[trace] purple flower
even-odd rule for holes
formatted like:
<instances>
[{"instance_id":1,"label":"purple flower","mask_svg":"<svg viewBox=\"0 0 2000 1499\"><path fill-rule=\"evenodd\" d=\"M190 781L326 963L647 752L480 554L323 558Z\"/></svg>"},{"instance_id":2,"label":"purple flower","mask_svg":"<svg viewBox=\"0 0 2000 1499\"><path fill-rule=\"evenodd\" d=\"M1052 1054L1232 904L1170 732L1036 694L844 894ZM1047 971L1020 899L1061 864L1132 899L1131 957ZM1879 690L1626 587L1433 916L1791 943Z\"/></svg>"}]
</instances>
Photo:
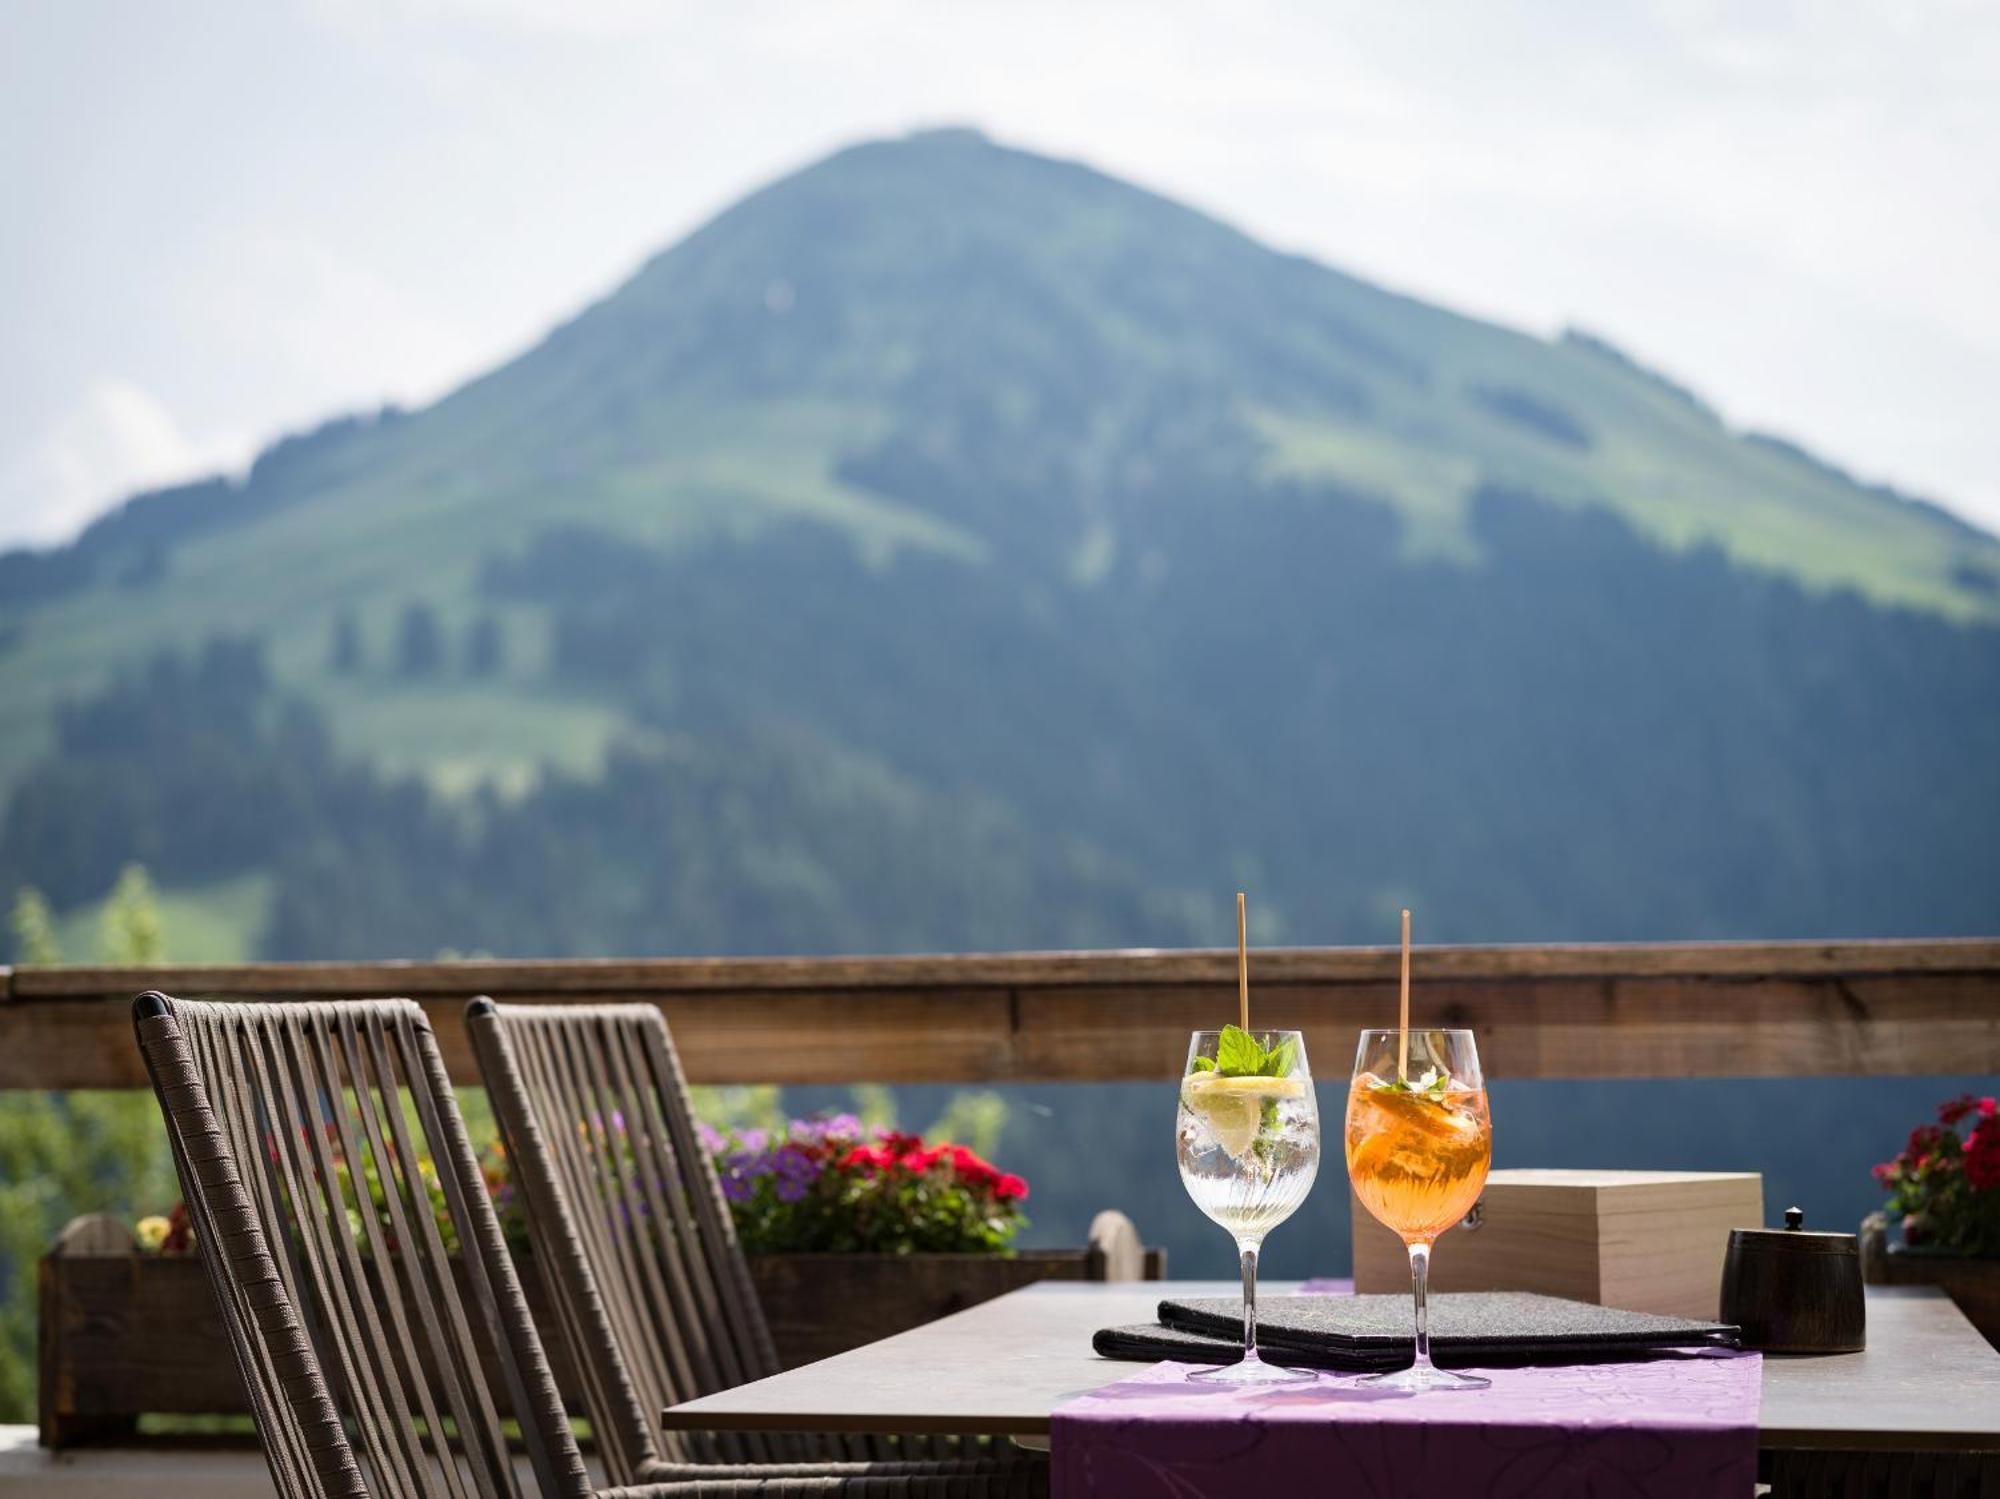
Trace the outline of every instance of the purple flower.
<instances>
[{"instance_id":1,"label":"purple flower","mask_svg":"<svg viewBox=\"0 0 2000 1499\"><path fill-rule=\"evenodd\" d=\"M792 1137L805 1143L820 1144L831 1138L846 1139L864 1137L868 1132L860 1119L851 1113L843 1113L820 1119L794 1121L791 1127Z\"/></svg>"},{"instance_id":2,"label":"purple flower","mask_svg":"<svg viewBox=\"0 0 2000 1499\"><path fill-rule=\"evenodd\" d=\"M703 1150L710 1155L720 1155L727 1146L727 1137L715 1129L704 1121L696 1121L697 1136Z\"/></svg>"}]
</instances>

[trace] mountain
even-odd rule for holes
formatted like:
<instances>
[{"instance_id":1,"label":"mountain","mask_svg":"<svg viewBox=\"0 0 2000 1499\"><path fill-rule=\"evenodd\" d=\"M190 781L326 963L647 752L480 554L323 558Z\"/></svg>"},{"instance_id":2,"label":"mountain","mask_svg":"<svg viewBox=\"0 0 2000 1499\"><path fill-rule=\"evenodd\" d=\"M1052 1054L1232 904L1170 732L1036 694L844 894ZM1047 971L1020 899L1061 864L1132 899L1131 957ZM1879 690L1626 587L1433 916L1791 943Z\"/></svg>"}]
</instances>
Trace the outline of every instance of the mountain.
<instances>
[{"instance_id":1,"label":"mountain","mask_svg":"<svg viewBox=\"0 0 2000 1499\"><path fill-rule=\"evenodd\" d=\"M1432 937L1470 940L1875 934L1993 930L2000 889L2000 543L1927 504L1860 483L1780 439L1731 431L1698 399L1589 334L1544 341L1391 294L1101 174L948 130L854 147L746 198L510 363L423 410L344 419L271 448L246 476L137 497L60 551L0 556L0 879L38 884L74 919L133 857L221 928L222 953L748 951L1178 942L1215 938L1224 887L1258 890L1266 937L1325 942L1378 936L1395 905L1418 904Z\"/></svg>"}]
</instances>

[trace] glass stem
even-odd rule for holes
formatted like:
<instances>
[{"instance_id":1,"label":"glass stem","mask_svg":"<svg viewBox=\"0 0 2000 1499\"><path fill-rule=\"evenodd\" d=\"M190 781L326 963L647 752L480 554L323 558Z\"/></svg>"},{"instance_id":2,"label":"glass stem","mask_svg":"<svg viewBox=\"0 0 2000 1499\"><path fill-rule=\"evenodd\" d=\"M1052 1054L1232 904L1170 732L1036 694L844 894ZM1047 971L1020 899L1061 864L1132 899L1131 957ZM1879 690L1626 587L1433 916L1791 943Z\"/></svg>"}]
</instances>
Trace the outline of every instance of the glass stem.
<instances>
[{"instance_id":1,"label":"glass stem","mask_svg":"<svg viewBox=\"0 0 2000 1499\"><path fill-rule=\"evenodd\" d=\"M1242 1278L1244 1330L1243 1335L1244 1363L1259 1362L1256 1339L1256 1296L1257 1262L1260 1240L1238 1240Z\"/></svg>"},{"instance_id":2,"label":"glass stem","mask_svg":"<svg viewBox=\"0 0 2000 1499\"><path fill-rule=\"evenodd\" d=\"M1415 1354L1414 1369L1427 1371L1431 1366L1427 1317L1427 1272L1432 1245L1428 1242L1410 1242L1407 1247L1411 1266L1414 1298Z\"/></svg>"}]
</instances>

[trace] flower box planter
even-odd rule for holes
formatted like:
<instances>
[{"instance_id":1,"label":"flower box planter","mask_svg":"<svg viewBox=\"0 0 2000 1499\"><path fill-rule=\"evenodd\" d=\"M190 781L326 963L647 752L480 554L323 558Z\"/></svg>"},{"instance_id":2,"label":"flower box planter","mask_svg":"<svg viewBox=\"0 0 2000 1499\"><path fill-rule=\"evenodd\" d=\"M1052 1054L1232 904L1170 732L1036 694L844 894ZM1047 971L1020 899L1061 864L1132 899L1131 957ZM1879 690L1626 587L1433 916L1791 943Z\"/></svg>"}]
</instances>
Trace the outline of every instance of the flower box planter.
<instances>
[{"instance_id":1,"label":"flower box planter","mask_svg":"<svg viewBox=\"0 0 2000 1499\"><path fill-rule=\"evenodd\" d=\"M1863 1277L1865 1284L1932 1286L1944 1291L1995 1349L2000 1349L2000 1258L1949 1254L1888 1244L1888 1218L1879 1213L1870 1215L1861 1226L1860 1243Z\"/></svg>"},{"instance_id":2,"label":"flower box planter","mask_svg":"<svg viewBox=\"0 0 2000 1499\"><path fill-rule=\"evenodd\" d=\"M788 1369L901 1332L1041 1280L1102 1280L1111 1278L1102 1249L1022 1251L1011 1255L945 1254L796 1254L751 1256L752 1277L782 1361ZM1162 1279L1164 1272L1163 1251L1145 1251L1139 1275L1114 1278Z\"/></svg>"},{"instance_id":3,"label":"flower box planter","mask_svg":"<svg viewBox=\"0 0 2000 1499\"><path fill-rule=\"evenodd\" d=\"M38 1265L38 1426L42 1446L59 1449L82 1442L131 1440L140 1414L246 1415L248 1407L205 1268L196 1256L161 1256L138 1253L129 1229L114 1217L87 1217L72 1221ZM564 1346L557 1338L545 1338L552 1369L566 1398L579 1387ZM540 1328L556 1326L538 1279L524 1265L523 1288ZM487 1370L496 1398L504 1399L505 1384L497 1367Z\"/></svg>"},{"instance_id":4,"label":"flower box planter","mask_svg":"<svg viewBox=\"0 0 2000 1499\"><path fill-rule=\"evenodd\" d=\"M70 1225L39 1264L39 1430L45 1448L131 1439L140 1414L208 1415L244 1413L247 1405L204 1268L197 1258L137 1254L130 1232L115 1218L84 1218ZM1002 1255L793 1255L752 1257L752 1269L783 1363L794 1366L897 1332L1042 1279L1157 1279L1163 1274L1163 1255L1141 1249L1128 1221L1108 1213L1093 1227L1092 1248ZM559 1387L573 1404L578 1383L530 1256L518 1258L523 1289L544 1339Z\"/></svg>"}]
</instances>

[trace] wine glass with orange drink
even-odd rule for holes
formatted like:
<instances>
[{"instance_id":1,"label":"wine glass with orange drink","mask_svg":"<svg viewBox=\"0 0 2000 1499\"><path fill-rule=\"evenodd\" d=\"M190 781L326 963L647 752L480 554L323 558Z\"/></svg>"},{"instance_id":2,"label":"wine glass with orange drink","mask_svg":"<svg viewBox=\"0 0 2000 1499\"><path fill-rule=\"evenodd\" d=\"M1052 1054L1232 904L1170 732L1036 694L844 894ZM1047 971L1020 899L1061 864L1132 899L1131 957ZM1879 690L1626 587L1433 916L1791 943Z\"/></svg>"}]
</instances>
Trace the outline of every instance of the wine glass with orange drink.
<instances>
[{"instance_id":1,"label":"wine glass with orange drink","mask_svg":"<svg viewBox=\"0 0 2000 1499\"><path fill-rule=\"evenodd\" d=\"M1482 1377L1438 1369L1431 1363L1426 1302L1428 1265L1437 1237L1464 1217L1481 1194L1491 1164L1491 1116L1473 1034L1463 1029L1410 1029L1408 1023L1409 913L1403 912L1402 1025L1361 1033L1346 1112L1345 1147L1350 1180L1360 1204L1406 1243L1412 1268L1415 1321L1415 1360L1411 1368L1366 1378L1360 1384L1403 1391L1478 1389L1491 1383Z\"/></svg>"}]
</instances>

